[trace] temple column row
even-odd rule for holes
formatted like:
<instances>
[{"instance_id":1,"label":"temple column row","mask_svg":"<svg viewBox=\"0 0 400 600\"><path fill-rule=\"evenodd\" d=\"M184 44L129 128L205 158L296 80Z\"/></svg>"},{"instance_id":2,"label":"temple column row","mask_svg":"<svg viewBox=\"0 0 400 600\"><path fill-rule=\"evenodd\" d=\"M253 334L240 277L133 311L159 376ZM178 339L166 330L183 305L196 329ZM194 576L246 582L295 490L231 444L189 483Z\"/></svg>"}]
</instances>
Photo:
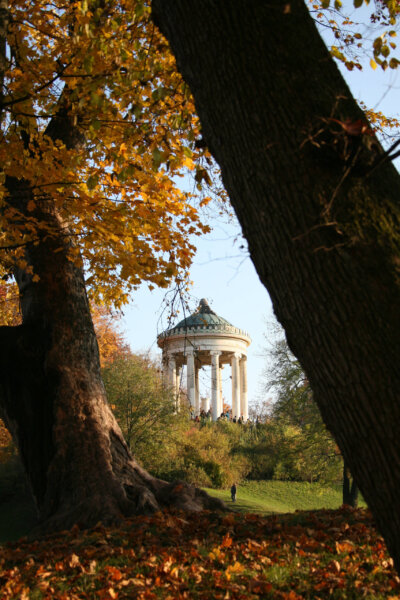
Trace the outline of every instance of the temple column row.
<instances>
[{"instance_id":1,"label":"temple column row","mask_svg":"<svg viewBox=\"0 0 400 600\"><path fill-rule=\"evenodd\" d=\"M232 382L232 417L237 419L242 416L246 421L248 418L247 377L247 360L246 356L239 353L233 353L231 360ZM212 418L215 422L223 411L223 407L220 358L221 352L217 351L211 351L211 404ZM199 385L199 370L195 364L195 356L193 350L189 350L186 354L187 362L187 392L189 405L194 408L194 412L195 416L200 414L201 403ZM176 361L173 356L169 356L166 366L168 383L175 392L177 403L179 398L179 370L176 366Z\"/></svg>"}]
</instances>

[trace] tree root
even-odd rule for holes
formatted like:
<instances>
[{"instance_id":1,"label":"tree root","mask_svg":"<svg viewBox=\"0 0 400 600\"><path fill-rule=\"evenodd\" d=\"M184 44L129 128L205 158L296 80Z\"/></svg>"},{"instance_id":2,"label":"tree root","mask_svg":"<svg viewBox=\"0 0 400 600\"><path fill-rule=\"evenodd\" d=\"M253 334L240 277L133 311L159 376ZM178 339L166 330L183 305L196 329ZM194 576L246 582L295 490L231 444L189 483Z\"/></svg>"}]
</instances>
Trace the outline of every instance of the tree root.
<instances>
[{"instance_id":1,"label":"tree root","mask_svg":"<svg viewBox=\"0 0 400 600\"><path fill-rule=\"evenodd\" d=\"M174 509L190 513L204 510L219 511L224 511L228 510L225 504L222 500L209 496L206 492L192 485L182 481L169 483L153 478L149 485L125 485L125 498L116 498L111 494L107 496L96 494L72 506L67 506L49 517L39 522L28 536L32 539L48 534L70 529L75 525L84 530L93 527L100 523L107 526L120 526L126 518L139 515L150 515L160 511Z\"/></svg>"}]
</instances>

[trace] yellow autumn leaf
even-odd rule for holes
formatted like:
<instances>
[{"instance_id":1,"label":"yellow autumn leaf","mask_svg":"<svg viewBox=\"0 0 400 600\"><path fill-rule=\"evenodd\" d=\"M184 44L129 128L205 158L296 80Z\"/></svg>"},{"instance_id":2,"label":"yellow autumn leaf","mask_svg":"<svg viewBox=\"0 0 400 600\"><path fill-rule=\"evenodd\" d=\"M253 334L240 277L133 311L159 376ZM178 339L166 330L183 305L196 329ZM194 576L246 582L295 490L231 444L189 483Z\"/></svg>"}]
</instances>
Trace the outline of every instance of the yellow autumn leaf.
<instances>
[{"instance_id":1,"label":"yellow autumn leaf","mask_svg":"<svg viewBox=\"0 0 400 600\"><path fill-rule=\"evenodd\" d=\"M230 579L233 574L238 574L242 573L245 569L244 565L237 561L232 565L229 565L225 571L225 574L228 580Z\"/></svg>"},{"instance_id":2,"label":"yellow autumn leaf","mask_svg":"<svg viewBox=\"0 0 400 600\"><path fill-rule=\"evenodd\" d=\"M200 235L209 229L201 220L195 196L181 192L177 185L177 178L201 165L209 157L207 149L196 147L195 141L201 134L191 95L176 68L175 61L160 33L153 26L149 7L137 0L111 1L91 12L91 3L36 0L13 0L9 5L11 25L8 40L10 55L18 55L18 62L10 60L4 78L3 102L11 101L6 111L11 125L5 129L0 148L2 202L8 203L12 190L7 190L7 181L23 176L31 195L19 211L11 206L1 214L2 244L15 247L14 260L20 259L19 266L25 269L23 246L45 236L54 236L56 228L46 214L56 214L65 236L70 236L74 242L69 251L69 258L77 265L85 264L88 274L87 283L90 296L99 303L121 305L141 282L165 287L178 276L185 282L195 249L189 242L190 235ZM67 126L61 131L52 116L59 109L65 111ZM43 115L50 116L44 128ZM143 55L147 66L143 70Z\"/></svg>"}]
</instances>

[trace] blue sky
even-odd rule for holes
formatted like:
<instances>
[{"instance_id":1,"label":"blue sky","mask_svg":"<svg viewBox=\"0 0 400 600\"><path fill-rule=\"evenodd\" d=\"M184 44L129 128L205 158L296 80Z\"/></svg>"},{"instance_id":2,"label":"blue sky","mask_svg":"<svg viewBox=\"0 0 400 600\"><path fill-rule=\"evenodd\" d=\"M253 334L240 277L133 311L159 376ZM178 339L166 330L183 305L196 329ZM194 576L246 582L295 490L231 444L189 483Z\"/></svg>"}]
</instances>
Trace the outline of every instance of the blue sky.
<instances>
[{"instance_id":1,"label":"blue sky","mask_svg":"<svg viewBox=\"0 0 400 600\"><path fill-rule=\"evenodd\" d=\"M191 272L191 278L194 283L192 291L194 310L200 298L207 298L213 310L236 326L247 331L253 340L248 352L248 382L250 403L260 399L266 399L269 395L262 391L262 373L266 363L264 348L268 345L265 335L271 340L273 336L270 325L274 320L271 303L267 291L261 283L245 250L239 248L243 244L240 228L237 222L228 223L223 218L214 220L213 232L196 241L198 250ZM156 335L167 325L159 321L165 290L155 290L151 292L143 285L133 296L130 305L125 307L122 325L128 342L134 352L145 352L149 350L157 355ZM399 116L400 71L388 70L384 73L379 69L372 71L367 64L362 72L342 70L355 98L362 101L370 108L381 111L388 116ZM223 372L223 386L224 394L230 404L230 382L228 369L226 366ZM201 378L201 392L204 396L210 383L206 372Z\"/></svg>"}]
</instances>

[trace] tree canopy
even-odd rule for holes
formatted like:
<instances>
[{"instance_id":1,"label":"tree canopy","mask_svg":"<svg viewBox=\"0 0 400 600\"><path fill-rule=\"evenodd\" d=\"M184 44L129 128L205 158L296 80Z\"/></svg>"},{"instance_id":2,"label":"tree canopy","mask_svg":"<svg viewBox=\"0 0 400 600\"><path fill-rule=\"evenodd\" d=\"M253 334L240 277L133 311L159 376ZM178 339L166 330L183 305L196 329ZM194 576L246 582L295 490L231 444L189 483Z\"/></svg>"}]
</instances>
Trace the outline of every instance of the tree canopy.
<instances>
[{"instance_id":1,"label":"tree canopy","mask_svg":"<svg viewBox=\"0 0 400 600\"><path fill-rule=\"evenodd\" d=\"M177 277L183 279L195 250L189 236L209 230L202 223L190 193L184 192L178 187L179 178L185 170L193 170L198 187L210 180L206 170L209 153L194 143L199 136L199 125L189 90L176 70L174 59L165 41L150 20L148 3L135 0L85 0L73 2L56 1L3 0L0 27L0 85L1 144L0 148L1 246L0 259L4 274L16 266L32 271L25 257L25 248L55 234L54 225L42 215L50 204L57 213L65 234L75 242L69 246L69 259L85 267L87 286L93 297L119 306L127 300L128 293L142 281L165 287ZM14 178L20 181L18 197L30 196L22 205L10 200L10 183ZM40 275L32 273L34 281Z\"/></svg>"}]
</instances>

